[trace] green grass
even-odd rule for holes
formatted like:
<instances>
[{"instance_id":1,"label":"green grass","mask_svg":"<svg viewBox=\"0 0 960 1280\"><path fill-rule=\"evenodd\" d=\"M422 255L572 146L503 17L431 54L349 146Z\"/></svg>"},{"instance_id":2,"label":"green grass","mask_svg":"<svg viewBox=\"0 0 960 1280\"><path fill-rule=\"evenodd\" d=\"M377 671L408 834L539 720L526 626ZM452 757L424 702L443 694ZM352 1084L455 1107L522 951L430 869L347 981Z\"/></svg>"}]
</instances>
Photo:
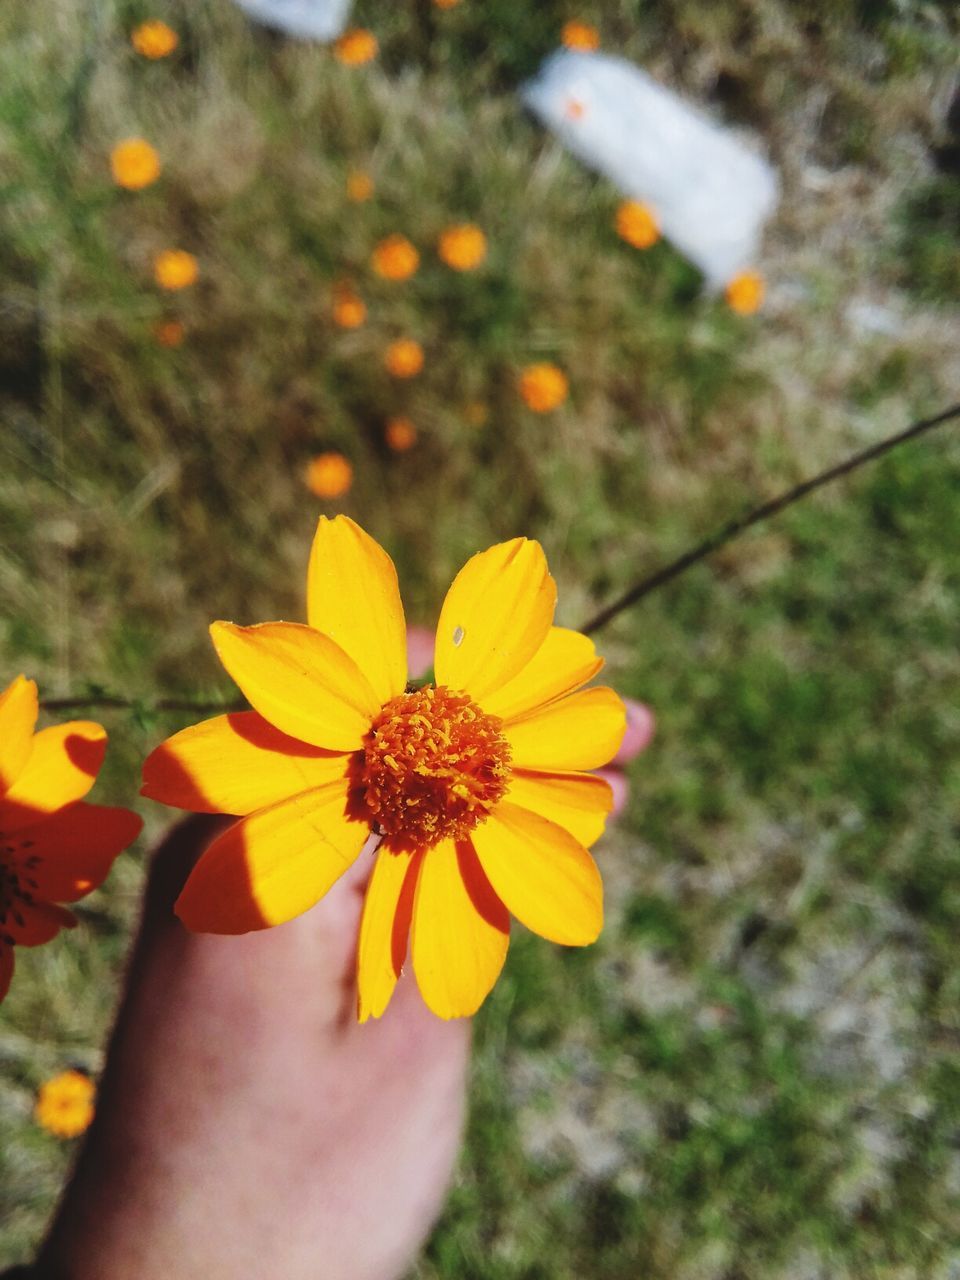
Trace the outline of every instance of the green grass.
<instances>
[{"instance_id":1,"label":"green grass","mask_svg":"<svg viewBox=\"0 0 960 1280\"><path fill-rule=\"evenodd\" d=\"M395 555L412 621L432 622L449 577L476 548L520 532L541 538L561 586L560 621L576 626L601 602L759 498L946 401L956 380L949 192L920 201L912 157L936 139L920 108L951 68L949 5L666 2L583 6L468 0L445 16L425 5L357 6L382 39L378 65L350 72L323 50L255 32L227 2L159 5L185 38L173 60L144 66L125 42L130 25L155 9L138 3L9 0L0 14L0 683L26 669L50 696L106 689L138 699L136 715L105 713L113 745L96 796L130 803L144 752L186 719L150 713L156 696L230 696L205 634L210 618L297 618L316 503L300 482L306 458L323 447L344 450L357 482L342 504ZM618 620L599 638L618 688L656 708L658 738L633 769L630 811L598 850L608 884L609 924L598 946L572 954L522 936L478 1021L469 1137L447 1211L414 1275L419 1280L804 1280L941 1280L956 1243L960 736L960 548L960 444L949 426L748 536ZM751 322L733 318L666 244L637 255L614 237L615 192L559 153L510 96L573 15L600 21L606 42L759 131L785 172L784 211L769 254L772 308ZM0 1018L0 1264L28 1257L52 1205L70 1154L30 1121L37 1083L69 1061L97 1069L142 881L145 841L83 905L77 933L23 956ZM887 295L908 284L929 308L893 338L852 332L841 318L847 297ZM134 132L152 139L166 163L161 182L136 196L114 190L105 158L112 143ZM491 257L476 276L454 277L431 248L444 224L469 217L488 231ZM528 414L515 392L521 365L546 357L568 370L571 402L548 418ZM366 266L372 244L393 230L409 234L424 255L420 273L403 287L377 283ZM202 274L195 290L163 298L150 282L151 253L170 244L197 252ZM397 387L380 367L385 343L408 332L426 347L424 375ZM347 335L330 324L331 289L349 275L369 303L368 325ZM393 458L381 443L384 419L408 412L422 432L416 450ZM853 166L859 182L825 197L801 175ZM351 207L342 186L351 166L373 172L376 199ZM183 348L157 348L151 325L173 315L188 326ZM468 425L471 402L489 406L486 425ZM149 805L150 837L165 819Z\"/></svg>"}]
</instances>

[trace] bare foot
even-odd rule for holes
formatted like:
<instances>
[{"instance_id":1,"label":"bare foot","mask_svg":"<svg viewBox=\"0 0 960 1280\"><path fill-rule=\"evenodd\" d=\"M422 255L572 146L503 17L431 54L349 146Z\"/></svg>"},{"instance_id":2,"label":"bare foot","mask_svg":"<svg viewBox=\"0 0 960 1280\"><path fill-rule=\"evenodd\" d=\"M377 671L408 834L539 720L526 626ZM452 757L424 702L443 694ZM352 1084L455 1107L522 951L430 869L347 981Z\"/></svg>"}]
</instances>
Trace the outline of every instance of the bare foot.
<instances>
[{"instance_id":1,"label":"bare foot","mask_svg":"<svg viewBox=\"0 0 960 1280\"><path fill-rule=\"evenodd\" d=\"M353 962L363 877L371 870L364 855L318 906L298 920L265 932L230 938L188 934L170 909L191 865L223 822L199 817L176 827L157 855L147 893L144 919L102 1083L97 1115L40 1257L42 1275L69 1280L389 1280L409 1267L442 1204L461 1138L470 1024L439 1021L425 1009L413 981L403 979L383 1020L356 1025Z\"/></svg>"}]
</instances>

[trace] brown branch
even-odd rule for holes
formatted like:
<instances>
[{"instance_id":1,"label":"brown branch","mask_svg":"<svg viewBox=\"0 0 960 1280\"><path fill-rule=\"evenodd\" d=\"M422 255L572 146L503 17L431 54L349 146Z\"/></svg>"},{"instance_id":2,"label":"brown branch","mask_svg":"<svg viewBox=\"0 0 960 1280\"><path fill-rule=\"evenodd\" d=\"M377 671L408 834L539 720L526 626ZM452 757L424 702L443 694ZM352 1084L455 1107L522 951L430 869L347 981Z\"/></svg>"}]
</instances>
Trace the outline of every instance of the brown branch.
<instances>
[{"instance_id":1,"label":"brown branch","mask_svg":"<svg viewBox=\"0 0 960 1280\"><path fill-rule=\"evenodd\" d=\"M748 529L777 514L808 494L876 459L903 443L960 416L960 403L932 417L916 422L906 429L855 454L838 464L801 483L743 516L733 520L670 563L641 580L596 614L579 628L585 635L597 631L620 613L681 574L728 543Z\"/></svg>"}]
</instances>

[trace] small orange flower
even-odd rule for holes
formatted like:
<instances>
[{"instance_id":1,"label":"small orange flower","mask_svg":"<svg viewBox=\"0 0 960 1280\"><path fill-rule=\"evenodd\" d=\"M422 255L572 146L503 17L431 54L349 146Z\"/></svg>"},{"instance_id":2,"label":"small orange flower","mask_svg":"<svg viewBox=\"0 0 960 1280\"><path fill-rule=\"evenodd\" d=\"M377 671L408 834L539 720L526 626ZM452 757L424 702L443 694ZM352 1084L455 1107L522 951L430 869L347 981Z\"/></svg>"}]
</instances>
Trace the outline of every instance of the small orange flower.
<instances>
[{"instance_id":1,"label":"small orange flower","mask_svg":"<svg viewBox=\"0 0 960 1280\"><path fill-rule=\"evenodd\" d=\"M557 408L566 400L568 393L568 379L561 369L552 363L544 362L527 366L522 372L519 385L520 393L529 409L538 413L545 413Z\"/></svg>"},{"instance_id":2,"label":"small orange flower","mask_svg":"<svg viewBox=\"0 0 960 1280\"><path fill-rule=\"evenodd\" d=\"M476 427L480 427L486 424L489 417L489 407L482 401L475 400L468 403L464 408L464 417L469 425Z\"/></svg>"},{"instance_id":3,"label":"small orange flower","mask_svg":"<svg viewBox=\"0 0 960 1280\"><path fill-rule=\"evenodd\" d=\"M438 244L438 253L442 260L453 269L464 272L473 270L480 265L486 256L487 244L484 232L475 224L459 224L447 228L440 237Z\"/></svg>"},{"instance_id":4,"label":"small orange flower","mask_svg":"<svg viewBox=\"0 0 960 1280\"><path fill-rule=\"evenodd\" d=\"M562 44L567 48L586 52L595 51L600 47L600 37L598 29L590 24L575 20L570 20L562 27L561 38Z\"/></svg>"},{"instance_id":5,"label":"small orange flower","mask_svg":"<svg viewBox=\"0 0 960 1280\"><path fill-rule=\"evenodd\" d=\"M338 498L348 492L352 485L353 475L353 467L347 458L339 452L329 451L320 454L311 459L307 467L305 477L306 483L311 492L324 500Z\"/></svg>"},{"instance_id":6,"label":"small orange flower","mask_svg":"<svg viewBox=\"0 0 960 1280\"><path fill-rule=\"evenodd\" d=\"M427 1006L441 1018L470 1017L493 987L507 955L511 916L548 940L580 947L596 940L603 926L603 883L589 848L600 836L613 801L610 787L590 772L613 758L626 731L624 704L609 687L583 688L603 666L590 638L554 624L556 586L539 543L518 537L475 555L459 570L441 607L434 648L434 682L415 689L408 684L406 629L396 570L388 554L352 520L320 518L311 551L307 582L307 625L279 621L246 627L220 621L210 627L217 655L254 709L211 719L183 730L158 747L145 762L143 794L179 808L239 816L204 850L174 908L188 929L234 935L283 923L311 909L358 859L371 866L356 949L359 1020L384 1014L410 950L412 970Z\"/></svg>"},{"instance_id":7,"label":"small orange flower","mask_svg":"<svg viewBox=\"0 0 960 1280\"><path fill-rule=\"evenodd\" d=\"M136 838L143 823L130 811L87 804L82 801L94 783L106 751L107 735L99 723L72 721L35 732L39 706L36 683L20 675L0 695L0 1002L7 992L14 968L14 946L37 946L52 940L62 928L72 928L76 922L74 915L59 903L73 903L101 884L118 854Z\"/></svg>"},{"instance_id":8,"label":"small orange flower","mask_svg":"<svg viewBox=\"0 0 960 1280\"><path fill-rule=\"evenodd\" d=\"M414 245L402 234L393 234L380 241L373 251L371 262L374 270L380 277L393 281L402 281L407 279L417 271L419 264L419 254Z\"/></svg>"},{"instance_id":9,"label":"small orange flower","mask_svg":"<svg viewBox=\"0 0 960 1280\"><path fill-rule=\"evenodd\" d=\"M135 50L143 56L152 60L163 59L175 50L179 42L179 35L165 23L159 20L149 20L138 25L131 34L131 42Z\"/></svg>"},{"instance_id":10,"label":"small orange flower","mask_svg":"<svg viewBox=\"0 0 960 1280\"><path fill-rule=\"evenodd\" d=\"M336 42L334 46L335 55L342 64L350 66L358 66L369 62L375 57L378 51L378 43L373 33L368 30L360 28L355 28L344 33Z\"/></svg>"},{"instance_id":11,"label":"small orange flower","mask_svg":"<svg viewBox=\"0 0 960 1280\"><path fill-rule=\"evenodd\" d=\"M726 286L725 295L727 303L733 311L740 315L747 316L756 313L762 305L765 295L765 283L761 274L751 269L738 274Z\"/></svg>"},{"instance_id":12,"label":"small orange flower","mask_svg":"<svg viewBox=\"0 0 960 1280\"><path fill-rule=\"evenodd\" d=\"M625 200L619 205L616 215L616 228L620 237L629 244L638 249L646 249L655 244L660 237L659 224L651 208L646 204L633 200Z\"/></svg>"},{"instance_id":13,"label":"small orange flower","mask_svg":"<svg viewBox=\"0 0 960 1280\"><path fill-rule=\"evenodd\" d=\"M369 200L374 192L374 184L369 174L363 171L353 170L347 175L346 189L348 197L351 201L359 203Z\"/></svg>"},{"instance_id":14,"label":"small orange flower","mask_svg":"<svg viewBox=\"0 0 960 1280\"><path fill-rule=\"evenodd\" d=\"M448 10L457 6L460 2L460 0L433 0L435 7L436 7L442 10Z\"/></svg>"},{"instance_id":15,"label":"small orange flower","mask_svg":"<svg viewBox=\"0 0 960 1280\"><path fill-rule=\"evenodd\" d=\"M424 354L422 346L416 340L404 338L391 342L385 351L384 362L389 373L398 378L408 378L416 376L422 370L424 362Z\"/></svg>"},{"instance_id":16,"label":"small orange flower","mask_svg":"<svg viewBox=\"0 0 960 1280\"><path fill-rule=\"evenodd\" d=\"M170 319L157 322L153 327L153 334L158 345L168 348L176 348L183 344L185 333L185 328L182 322L176 319Z\"/></svg>"},{"instance_id":17,"label":"small orange flower","mask_svg":"<svg viewBox=\"0 0 960 1280\"><path fill-rule=\"evenodd\" d=\"M115 145L111 152L110 161L114 181L126 190L140 190L152 184L160 176L161 166L158 154L154 147L141 137L126 139Z\"/></svg>"},{"instance_id":18,"label":"small orange flower","mask_svg":"<svg viewBox=\"0 0 960 1280\"><path fill-rule=\"evenodd\" d=\"M37 1123L54 1136L61 1138L70 1138L80 1135L89 1127L94 1115L95 1084L85 1073L75 1070L67 1070L45 1082L40 1088L34 1110L34 1116Z\"/></svg>"},{"instance_id":19,"label":"small orange flower","mask_svg":"<svg viewBox=\"0 0 960 1280\"><path fill-rule=\"evenodd\" d=\"M367 309L364 302L348 283L341 283L335 287L333 303L333 320L338 327L346 329L356 329L364 324L367 314Z\"/></svg>"},{"instance_id":20,"label":"small orange flower","mask_svg":"<svg viewBox=\"0 0 960 1280\"><path fill-rule=\"evenodd\" d=\"M198 277L198 263L195 256L185 250L163 250L154 257L154 277L158 285L166 290L175 291L194 285Z\"/></svg>"},{"instance_id":21,"label":"small orange flower","mask_svg":"<svg viewBox=\"0 0 960 1280\"><path fill-rule=\"evenodd\" d=\"M406 416L397 416L388 420L385 429L385 439L389 448L395 452L405 452L412 448L417 440L418 434L413 422Z\"/></svg>"}]
</instances>

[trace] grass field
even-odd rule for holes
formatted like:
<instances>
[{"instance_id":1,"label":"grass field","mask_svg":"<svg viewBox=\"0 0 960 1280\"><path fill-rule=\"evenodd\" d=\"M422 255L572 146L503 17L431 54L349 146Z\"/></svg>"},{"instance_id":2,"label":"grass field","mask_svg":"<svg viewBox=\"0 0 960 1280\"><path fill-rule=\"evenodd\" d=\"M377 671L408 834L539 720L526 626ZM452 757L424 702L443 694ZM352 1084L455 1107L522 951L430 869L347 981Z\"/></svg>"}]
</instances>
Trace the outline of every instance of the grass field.
<instances>
[{"instance_id":1,"label":"grass field","mask_svg":"<svg viewBox=\"0 0 960 1280\"><path fill-rule=\"evenodd\" d=\"M102 711L113 745L94 798L132 804L143 754L190 718L151 713L156 697L232 697L206 636L210 618L300 618L308 542L319 511L346 510L385 543L397 561L411 620L431 624L451 574L477 548L521 532L542 540L560 586L560 622L577 626L602 602L748 505L957 397L960 380L960 193L947 117L959 30L952 5L876 0L624 0L576 9L558 0L467 0L445 13L424 2L355 9L381 40L380 58L360 69L251 27L227 0L5 0L0 22L0 686L24 669L49 697L110 692L138 700L135 713ZM478 1017L469 1138L447 1210L413 1277L431 1280L954 1280L960 1273L960 439L955 425L903 450L740 541L613 623L598 639L617 688L655 708L659 735L633 768L630 810L597 849L608 887L608 924L600 943L581 954L518 936L502 980ZM613 232L617 192L572 162L519 108L514 93L573 15L598 22L604 41L761 140L781 171L784 201L763 253L769 301L758 317L735 317L665 243L638 254ZM22 956L0 1019L0 1264L24 1260L41 1233L71 1154L31 1122L36 1085L69 1061L97 1070L143 877L145 851L167 814L142 800L148 834L80 908L77 932ZM131 133L151 139L165 165L159 182L134 195L112 185L109 148ZM444 225L468 219L485 228L491 252L481 271L459 277L438 262L433 246ZM567 370L571 399L552 415L530 414L516 392L519 369L547 358ZM355 487L337 503L320 504L302 484L307 458L331 448L353 461ZM420 248L421 270L404 285L380 282L368 268L373 244L399 231ZM164 16L183 36L175 56L149 64L129 48L129 29L144 16ZM150 277L153 252L168 246L198 255L197 286L164 295ZM385 344L407 334L424 344L424 373L400 384L382 369ZM333 292L347 278L365 298L368 322L352 332L332 325ZM418 445L401 456L384 447L383 421L401 412L418 425ZM374 199L350 204L344 186L351 168L372 174ZM153 326L173 318L186 326L182 347L158 346Z\"/></svg>"}]
</instances>

